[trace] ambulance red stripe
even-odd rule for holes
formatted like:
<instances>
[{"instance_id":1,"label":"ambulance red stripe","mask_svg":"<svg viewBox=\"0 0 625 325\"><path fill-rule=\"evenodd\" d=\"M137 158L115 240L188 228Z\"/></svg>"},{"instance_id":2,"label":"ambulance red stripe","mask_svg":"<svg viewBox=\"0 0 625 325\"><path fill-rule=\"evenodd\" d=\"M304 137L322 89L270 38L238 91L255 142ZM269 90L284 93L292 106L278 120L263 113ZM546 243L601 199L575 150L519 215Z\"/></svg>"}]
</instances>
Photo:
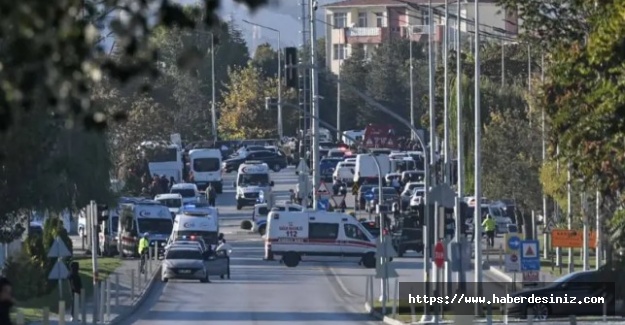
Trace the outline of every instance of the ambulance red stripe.
<instances>
[{"instance_id":1,"label":"ambulance red stripe","mask_svg":"<svg viewBox=\"0 0 625 325\"><path fill-rule=\"evenodd\" d=\"M298 238L297 241L281 241L278 239L270 239L265 241L271 243L276 243L288 245L302 245L306 244L323 245L342 245L357 246L375 248L377 244L360 241L346 240L339 240L317 239L312 239Z\"/></svg>"}]
</instances>

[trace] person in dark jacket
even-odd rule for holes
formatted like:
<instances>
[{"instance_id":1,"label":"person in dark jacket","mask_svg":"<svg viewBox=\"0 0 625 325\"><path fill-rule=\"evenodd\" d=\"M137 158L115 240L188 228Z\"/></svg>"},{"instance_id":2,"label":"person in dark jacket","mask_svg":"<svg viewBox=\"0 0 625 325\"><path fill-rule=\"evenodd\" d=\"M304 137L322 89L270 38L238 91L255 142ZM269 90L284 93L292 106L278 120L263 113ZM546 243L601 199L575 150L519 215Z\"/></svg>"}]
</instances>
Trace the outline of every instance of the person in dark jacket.
<instances>
[{"instance_id":1,"label":"person in dark jacket","mask_svg":"<svg viewBox=\"0 0 625 325\"><path fill-rule=\"evenodd\" d=\"M6 278L2 277L0 280L0 324L5 325L11 325L13 324L11 320L10 315L11 310L15 303L12 293L12 286L10 282Z\"/></svg>"},{"instance_id":2,"label":"person in dark jacket","mask_svg":"<svg viewBox=\"0 0 625 325\"><path fill-rule=\"evenodd\" d=\"M81 279L79 273L79 264L76 262L72 262L70 266L71 271L68 279L70 283L71 293L72 291L71 310L71 317L72 321L78 318L78 311L74 309L76 303L74 300L77 296L80 302L80 295L83 288Z\"/></svg>"},{"instance_id":3,"label":"person in dark jacket","mask_svg":"<svg viewBox=\"0 0 625 325\"><path fill-rule=\"evenodd\" d=\"M214 207L215 207L216 196L217 196L215 188L209 182L209 184L205 191L207 200L209 204L209 206Z\"/></svg>"}]
</instances>

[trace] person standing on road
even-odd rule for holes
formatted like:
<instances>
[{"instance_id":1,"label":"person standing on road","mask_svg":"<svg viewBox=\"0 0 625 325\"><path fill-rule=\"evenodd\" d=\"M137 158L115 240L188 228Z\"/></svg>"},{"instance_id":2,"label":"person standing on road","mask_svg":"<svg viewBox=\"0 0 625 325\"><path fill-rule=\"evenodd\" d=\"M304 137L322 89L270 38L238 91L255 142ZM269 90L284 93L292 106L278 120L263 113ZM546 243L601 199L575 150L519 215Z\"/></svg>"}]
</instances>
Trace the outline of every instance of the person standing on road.
<instances>
[{"instance_id":1,"label":"person standing on road","mask_svg":"<svg viewBox=\"0 0 625 325\"><path fill-rule=\"evenodd\" d=\"M68 278L72 294L71 301L71 321L78 319L78 311L74 309L76 303L75 299L79 299L83 287L79 273L79 264L76 262L72 262L70 266L71 270Z\"/></svg>"},{"instance_id":2,"label":"person standing on road","mask_svg":"<svg viewBox=\"0 0 625 325\"><path fill-rule=\"evenodd\" d=\"M145 272L145 264L146 262L149 249L149 239L148 241L149 234L146 232L139 241L138 248L138 252L140 256L141 259L140 264L140 271L143 275Z\"/></svg>"},{"instance_id":3,"label":"person standing on road","mask_svg":"<svg viewBox=\"0 0 625 325\"><path fill-rule=\"evenodd\" d=\"M0 324L7 325L11 325L13 324L11 320L10 314L11 310L15 303L12 293L12 286L8 279L2 277L0 280Z\"/></svg>"},{"instance_id":4,"label":"person standing on road","mask_svg":"<svg viewBox=\"0 0 625 325\"><path fill-rule=\"evenodd\" d=\"M214 207L215 207L216 196L216 192L212 184L209 184L207 188L206 189L206 196L209 206Z\"/></svg>"},{"instance_id":5,"label":"person standing on road","mask_svg":"<svg viewBox=\"0 0 625 325\"><path fill-rule=\"evenodd\" d=\"M487 214L485 219L482 224L486 232L487 238L487 243L490 248L494 247L494 240L496 225L496 221L488 214Z\"/></svg>"}]
</instances>

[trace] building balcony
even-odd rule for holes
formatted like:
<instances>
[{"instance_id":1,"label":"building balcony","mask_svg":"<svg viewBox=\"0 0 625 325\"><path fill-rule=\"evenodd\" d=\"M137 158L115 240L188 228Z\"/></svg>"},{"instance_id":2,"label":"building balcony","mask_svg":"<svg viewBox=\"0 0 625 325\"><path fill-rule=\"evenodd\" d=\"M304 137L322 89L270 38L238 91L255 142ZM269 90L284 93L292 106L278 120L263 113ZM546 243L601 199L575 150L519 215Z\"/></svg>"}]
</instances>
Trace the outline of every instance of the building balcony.
<instances>
[{"instance_id":1,"label":"building balcony","mask_svg":"<svg viewBox=\"0 0 625 325\"><path fill-rule=\"evenodd\" d=\"M425 25L414 25L402 28L401 32L401 36L404 38L409 39L415 42L426 41L431 36L434 42L439 42L443 40L443 36L445 25L437 25L433 26Z\"/></svg>"},{"instance_id":2,"label":"building balcony","mask_svg":"<svg viewBox=\"0 0 625 325\"><path fill-rule=\"evenodd\" d=\"M346 30L345 33L345 37L346 43L351 44L374 44L381 43L385 41L390 37L390 33L388 27L354 27Z\"/></svg>"}]
</instances>

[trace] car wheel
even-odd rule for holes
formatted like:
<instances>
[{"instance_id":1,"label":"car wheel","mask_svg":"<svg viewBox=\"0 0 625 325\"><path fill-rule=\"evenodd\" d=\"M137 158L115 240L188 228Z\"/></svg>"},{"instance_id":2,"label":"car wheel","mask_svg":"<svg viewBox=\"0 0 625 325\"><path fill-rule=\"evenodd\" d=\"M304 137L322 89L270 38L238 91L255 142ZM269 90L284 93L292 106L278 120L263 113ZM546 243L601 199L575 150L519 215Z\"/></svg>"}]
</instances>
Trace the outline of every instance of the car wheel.
<instances>
[{"instance_id":1,"label":"car wheel","mask_svg":"<svg viewBox=\"0 0 625 325\"><path fill-rule=\"evenodd\" d=\"M266 227L267 226L263 225L259 227L259 233L262 237L263 236L266 234Z\"/></svg>"},{"instance_id":2,"label":"car wheel","mask_svg":"<svg viewBox=\"0 0 625 325\"><path fill-rule=\"evenodd\" d=\"M548 318L549 314L549 308L547 305L539 303L540 304L528 305L526 308L526 318L534 317L532 318L535 320L545 320Z\"/></svg>"},{"instance_id":3,"label":"car wheel","mask_svg":"<svg viewBox=\"0 0 625 325\"><path fill-rule=\"evenodd\" d=\"M162 278L162 282L167 283L168 281L168 279L166 278Z\"/></svg>"},{"instance_id":4,"label":"car wheel","mask_svg":"<svg viewBox=\"0 0 625 325\"><path fill-rule=\"evenodd\" d=\"M224 279L224 275L222 275L224 274L220 275L220 279Z\"/></svg>"},{"instance_id":5,"label":"car wheel","mask_svg":"<svg viewBox=\"0 0 625 325\"><path fill-rule=\"evenodd\" d=\"M362 265L367 268L375 268L376 266L376 259L374 253L368 253L362 257Z\"/></svg>"},{"instance_id":6,"label":"car wheel","mask_svg":"<svg viewBox=\"0 0 625 325\"><path fill-rule=\"evenodd\" d=\"M279 164L275 164L273 167L273 171L275 172L279 172L282 169L280 165Z\"/></svg>"}]
</instances>

